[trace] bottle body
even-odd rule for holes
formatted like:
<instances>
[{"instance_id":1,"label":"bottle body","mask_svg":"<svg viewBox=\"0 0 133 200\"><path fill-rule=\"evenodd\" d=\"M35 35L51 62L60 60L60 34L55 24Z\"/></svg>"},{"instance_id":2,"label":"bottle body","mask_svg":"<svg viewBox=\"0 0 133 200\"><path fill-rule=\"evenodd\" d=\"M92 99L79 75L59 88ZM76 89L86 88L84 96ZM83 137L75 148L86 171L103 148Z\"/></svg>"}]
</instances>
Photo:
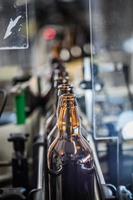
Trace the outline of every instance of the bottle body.
<instances>
[{"instance_id":1,"label":"bottle body","mask_svg":"<svg viewBox=\"0 0 133 200\"><path fill-rule=\"evenodd\" d=\"M52 161L50 164L49 169L49 182L50 200L102 200L103 198L103 194L101 194L101 191L98 185L98 178L96 173L94 164L90 150L88 151L89 148L87 143L85 143L84 138L80 139L76 138L76 140L78 152L75 152L75 143L74 141L70 141L64 138L62 141L57 141L57 143L55 143L54 151L52 151L50 156ZM86 147L84 148L80 149L81 143Z\"/></svg>"}]
</instances>

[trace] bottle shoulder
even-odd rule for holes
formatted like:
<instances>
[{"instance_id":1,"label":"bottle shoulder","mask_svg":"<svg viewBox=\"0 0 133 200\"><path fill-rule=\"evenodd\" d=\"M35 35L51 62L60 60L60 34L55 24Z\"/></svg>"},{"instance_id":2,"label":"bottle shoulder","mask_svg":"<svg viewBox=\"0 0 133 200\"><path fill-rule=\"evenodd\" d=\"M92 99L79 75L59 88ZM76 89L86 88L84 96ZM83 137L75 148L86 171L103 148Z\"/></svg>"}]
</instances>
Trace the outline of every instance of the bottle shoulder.
<instances>
[{"instance_id":1,"label":"bottle shoulder","mask_svg":"<svg viewBox=\"0 0 133 200\"><path fill-rule=\"evenodd\" d=\"M74 163L80 165L85 168L89 170L93 168L94 163L93 159L93 155L90 147L86 140L82 137L84 136L73 136L75 137L68 139L69 138L65 138L57 137L51 145L50 145L48 153L48 168L54 170L58 170L60 169L65 165L69 163Z\"/></svg>"}]
</instances>

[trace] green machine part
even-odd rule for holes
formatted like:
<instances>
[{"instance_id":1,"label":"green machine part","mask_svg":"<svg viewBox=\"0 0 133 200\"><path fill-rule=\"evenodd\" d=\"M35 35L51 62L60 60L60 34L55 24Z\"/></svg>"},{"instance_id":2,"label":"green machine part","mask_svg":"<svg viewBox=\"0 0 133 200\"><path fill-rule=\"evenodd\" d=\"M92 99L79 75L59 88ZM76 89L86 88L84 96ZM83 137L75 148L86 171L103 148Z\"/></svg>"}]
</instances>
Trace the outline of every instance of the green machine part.
<instances>
[{"instance_id":1,"label":"green machine part","mask_svg":"<svg viewBox=\"0 0 133 200\"><path fill-rule=\"evenodd\" d=\"M16 95L15 99L16 107L16 111L17 123L18 125L23 124L25 124L26 120L26 98L25 91L20 92L22 93Z\"/></svg>"}]
</instances>

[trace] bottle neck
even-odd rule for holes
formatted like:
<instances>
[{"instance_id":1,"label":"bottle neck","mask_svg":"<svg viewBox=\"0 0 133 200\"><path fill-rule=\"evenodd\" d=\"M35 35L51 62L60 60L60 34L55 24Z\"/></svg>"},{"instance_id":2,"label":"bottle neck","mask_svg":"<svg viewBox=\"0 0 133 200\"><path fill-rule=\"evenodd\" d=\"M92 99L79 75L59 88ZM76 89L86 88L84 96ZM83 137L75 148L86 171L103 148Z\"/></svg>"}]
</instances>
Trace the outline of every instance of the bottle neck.
<instances>
[{"instance_id":1,"label":"bottle neck","mask_svg":"<svg viewBox=\"0 0 133 200\"><path fill-rule=\"evenodd\" d=\"M62 84L58 86L56 100L56 114L57 118L58 118L60 110L60 103L61 101L60 100L62 95L67 94L72 94L73 92L73 87L71 85L67 84Z\"/></svg>"},{"instance_id":2,"label":"bottle neck","mask_svg":"<svg viewBox=\"0 0 133 200\"><path fill-rule=\"evenodd\" d=\"M67 94L62 96L60 102L61 100L60 112L59 110L58 125L59 133L62 138L62 136L69 139L70 138L75 136L79 136L80 134L80 120L78 114L76 102L74 95L70 94Z\"/></svg>"}]
</instances>

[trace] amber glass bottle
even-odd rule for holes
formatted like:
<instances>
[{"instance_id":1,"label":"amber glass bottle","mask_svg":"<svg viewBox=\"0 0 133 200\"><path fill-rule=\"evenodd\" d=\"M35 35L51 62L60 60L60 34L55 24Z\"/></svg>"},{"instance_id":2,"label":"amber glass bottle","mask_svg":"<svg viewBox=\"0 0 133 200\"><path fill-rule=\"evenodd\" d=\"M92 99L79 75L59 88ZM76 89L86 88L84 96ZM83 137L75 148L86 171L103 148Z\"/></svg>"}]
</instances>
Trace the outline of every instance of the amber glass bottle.
<instances>
[{"instance_id":1,"label":"amber glass bottle","mask_svg":"<svg viewBox=\"0 0 133 200\"><path fill-rule=\"evenodd\" d=\"M69 81L69 77L67 72L65 70L62 75L62 72L60 70L56 69L55 71L54 69L54 73L51 81L52 85L51 90L51 94L49 99L47 103L48 105L48 109L46 109L47 111L46 118L47 120L45 121L49 121L56 111L56 107L57 97L58 86L62 84L67 84ZM45 126L45 130L47 129Z\"/></svg>"},{"instance_id":2,"label":"amber glass bottle","mask_svg":"<svg viewBox=\"0 0 133 200\"><path fill-rule=\"evenodd\" d=\"M62 78L63 79L64 78L65 79L69 78L69 75L65 68L62 64L58 63L59 64L54 65L52 75L51 77L52 87L56 87L55 83L56 81L57 80Z\"/></svg>"},{"instance_id":3,"label":"amber glass bottle","mask_svg":"<svg viewBox=\"0 0 133 200\"><path fill-rule=\"evenodd\" d=\"M46 125L47 135L49 135L49 134L55 125L57 120L56 117L56 116L58 112L58 105L59 99L61 95L67 93L71 93L73 89L74 88L67 83L63 83L65 84L60 84L56 89L56 101L54 107L55 107L54 111L47 121Z\"/></svg>"},{"instance_id":4,"label":"amber glass bottle","mask_svg":"<svg viewBox=\"0 0 133 200\"><path fill-rule=\"evenodd\" d=\"M57 130L56 124L57 118L57 113L60 111L57 111L61 108L58 106L58 102L60 95L61 95L65 93L69 92L73 89L72 88L69 84L63 84L59 85L58 89L56 89L56 102L54 111L51 115L47 120L45 127L45 166L48 166L47 165L47 152L49 145L51 142L52 141L53 141L56 136ZM48 191L48 168L46 167L45 170L45 183L46 191Z\"/></svg>"},{"instance_id":5,"label":"amber glass bottle","mask_svg":"<svg viewBox=\"0 0 133 200\"><path fill-rule=\"evenodd\" d=\"M84 138L81 133L80 124L80 119L78 115L77 107L75 98L73 94L66 94L61 97L60 104L60 110L57 123L58 125L58 133L55 139L49 148L48 153L48 157L49 183L49 196L50 200L104 200L103 194L102 187L99 181L97 173L95 169L95 166L91 149L89 145Z\"/></svg>"},{"instance_id":6,"label":"amber glass bottle","mask_svg":"<svg viewBox=\"0 0 133 200\"><path fill-rule=\"evenodd\" d=\"M58 86L57 98L56 107L56 111L51 118L47 123L47 146L49 147L51 143L52 143L56 136L58 132L57 125L57 118L59 113L60 107L60 102L59 104L60 100L59 100L61 96L61 95L69 93L72 94L73 92L73 87L71 85L67 84L63 84Z\"/></svg>"}]
</instances>

